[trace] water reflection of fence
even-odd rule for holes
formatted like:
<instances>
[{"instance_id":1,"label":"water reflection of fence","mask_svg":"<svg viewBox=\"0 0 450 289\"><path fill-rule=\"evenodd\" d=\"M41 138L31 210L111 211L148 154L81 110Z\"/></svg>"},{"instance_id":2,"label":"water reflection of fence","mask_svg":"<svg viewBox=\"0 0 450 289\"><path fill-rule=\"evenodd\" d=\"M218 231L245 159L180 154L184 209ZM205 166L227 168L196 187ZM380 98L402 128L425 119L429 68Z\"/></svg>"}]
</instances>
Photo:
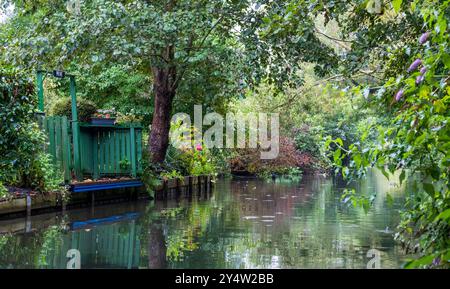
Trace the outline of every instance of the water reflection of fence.
<instances>
[{"instance_id":1,"label":"water reflection of fence","mask_svg":"<svg viewBox=\"0 0 450 289\"><path fill-rule=\"evenodd\" d=\"M61 247L47 256L48 268L65 268L68 261L66 254L70 249L75 249L79 250L81 259L81 268L139 268L141 243L138 237L142 226L136 224L135 220L130 221L96 227L89 229L76 230L63 236Z\"/></svg>"}]
</instances>

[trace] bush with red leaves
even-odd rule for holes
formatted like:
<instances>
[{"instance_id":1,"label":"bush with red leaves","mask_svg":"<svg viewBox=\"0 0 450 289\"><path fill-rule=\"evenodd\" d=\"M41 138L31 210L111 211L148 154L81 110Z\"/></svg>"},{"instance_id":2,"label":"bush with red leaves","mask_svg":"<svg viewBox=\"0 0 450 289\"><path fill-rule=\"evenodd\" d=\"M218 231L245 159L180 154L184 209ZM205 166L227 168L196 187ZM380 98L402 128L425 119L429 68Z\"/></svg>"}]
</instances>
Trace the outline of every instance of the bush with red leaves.
<instances>
[{"instance_id":1,"label":"bush with red leaves","mask_svg":"<svg viewBox=\"0 0 450 289\"><path fill-rule=\"evenodd\" d=\"M308 153L304 153L297 150L294 142L291 138L285 137L280 137L280 144L278 158L267 160L261 159L260 149L237 149L234 155L230 160L230 167L232 172L246 172L259 175L268 173L285 174L290 168L298 168L304 171L312 168L316 160Z\"/></svg>"}]
</instances>

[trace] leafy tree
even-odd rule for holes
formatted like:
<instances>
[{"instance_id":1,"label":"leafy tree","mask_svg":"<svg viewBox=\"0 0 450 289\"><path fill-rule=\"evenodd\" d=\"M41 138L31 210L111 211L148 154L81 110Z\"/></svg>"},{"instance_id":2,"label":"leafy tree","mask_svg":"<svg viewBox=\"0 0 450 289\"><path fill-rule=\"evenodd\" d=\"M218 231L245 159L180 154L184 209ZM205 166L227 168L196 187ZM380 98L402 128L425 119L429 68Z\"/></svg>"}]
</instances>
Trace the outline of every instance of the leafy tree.
<instances>
[{"instance_id":1,"label":"leafy tree","mask_svg":"<svg viewBox=\"0 0 450 289\"><path fill-rule=\"evenodd\" d=\"M287 1L233 1L180 1L176 0L146 1L128 1L97 0L81 2L79 14L67 9L65 3L58 1L6 1L15 4L16 15L7 23L6 45L1 46L4 63L28 70L40 67L55 67L66 68L74 61L82 65L86 70L100 61L127 65L140 72L151 76L153 84L154 108L151 133L149 137L150 151L154 162L163 162L167 150L171 111L178 91L188 91L191 83L195 83L199 93L204 94L209 90L222 92L219 97L232 95L244 87L258 82L265 78L280 84L290 76L296 76L297 63L301 60L320 62L317 71L323 72L337 62L332 50L321 43L313 32L313 18L309 16L307 7L303 5L300 10ZM289 32L277 26L289 21ZM276 25L268 25L269 19L276 19ZM286 9L287 13L283 18L279 14ZM208 93L210 101L214 96Z\"/></svg>"}]
</instances>

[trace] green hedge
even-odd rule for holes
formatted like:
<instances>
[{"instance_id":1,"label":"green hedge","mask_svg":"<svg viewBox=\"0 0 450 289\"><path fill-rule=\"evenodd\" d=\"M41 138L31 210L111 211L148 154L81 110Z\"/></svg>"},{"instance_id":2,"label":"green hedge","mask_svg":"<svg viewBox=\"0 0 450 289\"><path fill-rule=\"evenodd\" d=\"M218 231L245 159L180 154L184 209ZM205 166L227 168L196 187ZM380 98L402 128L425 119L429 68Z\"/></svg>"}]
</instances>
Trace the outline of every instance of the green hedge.
<instances>
[{"instance_id":1,"label":"green hedge","mask_svg":"<svg viewBox=\"0 0 450 289\"><path fill-rule=\"evenodd\" d=\"M3 188L0 188L4 195L5 191L4 186L14 186L28 188L37 191L46 192L56 190L60 181L51 162L50 156L46 154L44 150L45 136L37 124L35 114L37 105L36 104L37 99L34 92L34 85L32 80L9 74L0 69L0 118L1 122L0 131L0 183Z\"/></svg>"},{"instance_id":2,"label":"green hedge","mask_svg":"<svg viewBox=\"0 0 450 289\"><path fill-rule=\"evenodd\" d=\"M94 102L81 98L77 99L77 105L78 117L79 121L84 122L88 122L91 116L97 112L97 108ZM67 116L69 120L72 119L71 102L71 98L63 98L57 101L56 101L50 111L50 115Z\"/></svg>"}]
</instances>

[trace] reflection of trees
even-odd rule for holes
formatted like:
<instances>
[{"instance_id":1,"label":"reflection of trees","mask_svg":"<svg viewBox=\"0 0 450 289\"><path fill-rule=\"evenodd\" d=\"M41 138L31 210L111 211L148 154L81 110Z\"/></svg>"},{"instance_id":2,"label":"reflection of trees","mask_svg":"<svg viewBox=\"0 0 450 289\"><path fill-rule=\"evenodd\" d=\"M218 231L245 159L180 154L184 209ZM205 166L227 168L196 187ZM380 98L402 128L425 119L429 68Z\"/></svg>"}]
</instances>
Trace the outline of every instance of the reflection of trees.
<instances>
[{"instance_id":1,"label":"reflection of trees","mask_svg":"<svg viewBox=\"0 0 450 289\"><path fill-rule=\"evenodd\" d=\"M167 250L163 232L162 227L160 222L153 222L150 226L148 233L149 243L148 255L149 265L148 265L150 269L166 268L166 258Z\"/></svg>"},{"instance_id":2,"label":"reflection of trees","mask_svg":"<svg viewBox=\"0 0 450 289\"><path fill-rule=\"evenodd\" d=\"M387 209L383 205L374 207L367 215L363 209L348 207L340 202L340 196L331 180L313 178L302 182L302 186L261 184L256 181L231 183L231 190L216 195L220 200L222 214L212 214L209 222L207 236L200 236L198 250L189 253L188 257L173 265L180 268L188 267L231 268L316 267L320 268L333 267L359 268L364 267L367 261L365 255L368 249L375 248L385 251L383 265L395 267L400 266L394 255L392 235L380 232L384 228L394 226L393 209ZM370 188L375 184L366 182L363 187ZM270 217L275 217L272 222L262 222ZM382 193L376 198L385 198ZM374 178L371 182L378 182Z\"/></svg>"},{"instance_id":3,"label":"reflection of trees","mask_svg":"<svg viewBox=\"0 0 450 289\"><path fill-rule=\"evenodd\" d=\"M366 181L353 186L361 193L370 194L377 193L373 208L366 215L362 208L349 207L341 202L336 184L327 178L305 177L301 183L277 183L256 180L226 181L217 183L213 196L207 200L201 200L194 195L190 198L182 198L155 203L148 206L142 217L137 220L103 225L88 229L66 232L54 227L25 234L11 235L0 238L0 268L13 267L28 268L32 267L65 268L67 260L65 255L68 249L80 249L82 256L82 267L105 267L134 268L138 267L161 268L269 268L285 267L290 268L315 267L364 267L367 261L365 255L368 249L377 248L384 252L382 256L382 266L398 267L391 235L382 232L386 227L393 228L398 217L394 208L386 209L385 190L391 190L391 186L383 181L384 175L370 174ZM397 207L402 196L394 191L393 195Z\"/></svg>"},{"instance_id":4,"label":"reflection of trees","mask_svg":"<svg viewBox=\"0 0 450 289\"><path fill-rule=\"evenodd\" d=\"M50 261L49 256L60 250L62 241L61 235L63 224L60 226L51 226L44 230L27 233L22 233L14 235L6 235L0 236L0 268L44 268L48 266Z\"/></svg>"}]
</instances>

